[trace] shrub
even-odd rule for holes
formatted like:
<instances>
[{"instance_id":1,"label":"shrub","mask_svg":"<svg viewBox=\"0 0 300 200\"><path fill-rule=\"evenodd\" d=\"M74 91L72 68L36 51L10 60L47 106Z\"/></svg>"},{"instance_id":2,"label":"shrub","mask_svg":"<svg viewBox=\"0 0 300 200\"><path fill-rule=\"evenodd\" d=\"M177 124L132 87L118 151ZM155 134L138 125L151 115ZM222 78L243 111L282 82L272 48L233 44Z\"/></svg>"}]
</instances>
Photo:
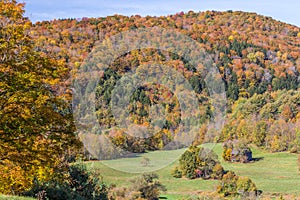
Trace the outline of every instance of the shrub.
<instances>
[{"instance_id":1,"label":"shrub","mask_svg":"<svg viewBox=\"0 0 300 200\"><path fill-rule=\"evenodd\" d=\"M141 198L141 192L136 191L132 191L129 189L125 187L119 187L119 188L115 186L111 186L109 190L108 196L109 200L146 200L143 198Z\"/></svg>"},{"instance_id":2,"label":"shrub","mask_svg":"<svg viewBox=\"0 0 300 200\"><path fill-rule=\"evenodd\" d=\"M141 176L131 180L132 184L133 183L131 191L135 192L136 194L140 194L138 198L142 198L150 200L157 200L159 196L160 191L166 191L166 189L158 180L158 175L154 173L145 173L141 175Z\"/></svg>"},{"instance_id":3,"label":"shrub","mask_svg":"<svg viewBox=\"0 0 300 200\"><path fill-rule=\"evenodd\" d=\"M220 163L217 163L213 168L213 178L216 179L222 179L222 177L224 174L224 169Z\"/></svg>"},{"instance_id":4,"label":"shrub","mask_svg":"<svg viewBox=\"0 0 300 200\"><path fill-rule=\"evenodd\" d=\"M232 149L231 148L227 148L223 150L222 156L225 161L231 161L231 157Z\"/></svg>"},{"instance_id":5,"label":"shrub","mask_svg":"<svg viewBox=\"0 0 300 200\"><path fill-rule=\"evenodd\" d=\"M85 200L83 199L94 200L99 199L103 200L107 199L107 189L106 185L102 181L100 176L99 178L99 174L88 172L85 166L81 164L78 164L69 166L68 171L67 177L66 177L65 181L61 182L56 179L41 183L37 180L34 181L34 186L24 194L27 196L37 197L41 200L47 199L56 200L71 200L76 199Z\"/></svg>"},{"instance_id":6,"label":"shrub","mask_svg":"<svg viewBox=\"0 0 300 200\"><path fill-rule=\"evenodd\" d=\"M176 178L181 178L182 176L182 171L178 168L180 167L176 166L172 169L171 174L172 176Z\"/></svg>"},{"instance_id":7,"label":"shrub","mask_svg":"<svg viewBox=\"0 0 300 200\"><path fill-rule=\"evenodd\" d=\"M190 179L198 178L200 177L205 179L216 178L214 179L219 179L223 176L224 171L218 160L217 156L212 150L193 146L192 146L180 157L179 162L179 167L182 173L181 175L186 177ZM173 176L176 172L175 169L171 172ZM218 165L217 167L215 166Z\"/></svg>"},{"instance_id":8,"label":"shrub","mask_svg":"<svg viewBox=\"0 0 300 200\"><path fill-rule=\"evenodd\" d=\"M234 172L230 171L225 174L224 174L220 184L217 188L217 192L224 196L235 196L237 193L237 188L236 184L238 177Z\"/></svg>"},{"instance_id":9,"label":"shrub","mask_svg":"<svg viewBox=\"0 0 300 200\"><path fill-rule=\"evenodd\" d=\"M230 196L231 197L236 197L240 196L244 199L251 196L256 196L258 195L258 191L255 185L250 178L246 177L241 177L237 176L234 172L230 171L225 174L224 174L222 179L220 183L217 187L217 192L223 196L224 197Z\"/></svg>"},{"instance_id":10,"label":"shrub","mask_svg":"<svg viewBox=\"0 0 300 200\"><path fill-rule=\"evenodd\" d=\"M108 196L110 200L157 200L159 196L160 191L166 191L165 186L162 185L158 180L158 175L154 173L145 173L140 176L133 179L130 181L133 183L131 187L128 188L124 187L119 188L114 185L110 187L109 191Z\"/></svg>"},{"instance_id":11,"label":"shrub","mask_svg":"<svg viewBox=\"0 0 300 200\"><path fill-rule=\"evenodd\" d=\"M198 155L200 150L201 149L194 146L191 146L188 150L184 152L184 154L180 157L179 162L180 167L182 171L182 175L186 176L191 179L196 177L195 171L200 164L200 160L198 159Z\"/></svg>"},{"instance_id":12,"label":"shrub","mask_svg":"<svg viewBox=\"0 0 300 200\"><path fill-rule=\"evenodd\" d=\"M250 178L246 177L238 177L237 184L236 182L237 188L237 192L243 196L247 196L252 192L256 192L257 190L256 186L255 185Z\"/></svg>"},{"instance_id":13,"label":"shrub","mask_svg":"<svg viewBox=\"0 0 300 200\"><path fill-rule=\"evenodd\" d=\"M300 147L292 145L288 148L290 149L290 153L298 153L300 148Z\"/></svg>"}]
</instances>

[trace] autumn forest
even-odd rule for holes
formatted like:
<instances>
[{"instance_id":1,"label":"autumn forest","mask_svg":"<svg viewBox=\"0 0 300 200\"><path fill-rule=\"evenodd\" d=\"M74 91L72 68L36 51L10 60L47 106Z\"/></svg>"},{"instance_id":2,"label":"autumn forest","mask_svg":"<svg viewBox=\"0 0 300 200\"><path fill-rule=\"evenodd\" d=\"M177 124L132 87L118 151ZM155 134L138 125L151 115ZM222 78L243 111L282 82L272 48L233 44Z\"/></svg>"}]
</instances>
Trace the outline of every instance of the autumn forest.
<instances>
[{"instance_id":1,"label":"autumn forest","mask_svg":"<svg viewBox=\"0 0 300 200\"><path fill-rule=\"evenodd\" d=\"M111 200L138 199L300 199L300 192L300 142L300 28L256 13L233 11L180 12L160 17L134 15L130 16L116 15L98 18L58 19L33 23L24 16L24 4L11 0L0 0L0 199L21 196L38 199L107 199ZM255 175L241 174L238 167L259 166L257 170L265 168L263 162L273 163L269 158L284 154L291 157L291 163L285 163L287 171L291 169L294 185L299 188L291 192L270 191ZM121 180L106 178L109 173L104 167L90 169L90 163L113 162L124 159L143 159L138 161L139 168L147 170L152 165L161 165L151 155L161 156L165 152L184 150L177 159L161 171L142 173L130 181L125 172L120 175ZM117 35L148 29L152 31L143 33L143 41L152 42L165 48L145 48L133 49L113 59L105 70L98 61L108 62L111 52L104 53L96 51L101 46L121 49L138 38L134 35L127 34L125 44L119 44L112 39ZM182 42L186 36L210 58L211 63L195 63L188 59L187 52L192 57L198 57L197 51L190 50L189 42ZM225 92L213 98L209 83L205 77L213 67L217 75L212 78ZM196 190L192 192L182 191L177 193L173 186L177 180ZM193 92L197 106L191 107L193 100L189 93L183 92L181 99L178 91L187 85ZM87 121L94 118L87 111L91 106L100 130L94 130ZM177 50L171 51L171 43L155 34L171 38L174 32ZM92 98L91 91L95 94L94 106L80 101L74 97ZM161 77L135 87L136 83L130 79L141 81L157 74ZM88 70L98 68L97 80L86 76ZM213 189L202 189L201 184L213 184ZM176 87L170 89L168 80L176 80ZM125 121L130 121L130 127L120 126ZM289 182L288 175L282 174L282 180ZM223 98L222 105L214 102ZM127 89L132 93L128 95L122 91ZM206 148L214 143L216 148ZM122 107L124 98L128 103ZM114 110L111 105L120 106ZM75 121L80 118L81 124Z\"/></svg>"}]
</instances>

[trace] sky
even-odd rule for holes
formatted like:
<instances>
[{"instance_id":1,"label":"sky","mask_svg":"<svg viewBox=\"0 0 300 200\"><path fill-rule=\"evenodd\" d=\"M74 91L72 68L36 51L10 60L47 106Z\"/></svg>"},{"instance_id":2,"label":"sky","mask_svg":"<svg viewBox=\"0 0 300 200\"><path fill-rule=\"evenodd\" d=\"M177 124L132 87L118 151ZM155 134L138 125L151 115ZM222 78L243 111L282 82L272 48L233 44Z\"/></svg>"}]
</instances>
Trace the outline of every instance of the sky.
<instances>
[{"instance_id":1,"label":"sky","mask_svg":"<svg viewBox=\"0 0 300 200\"><path fill-rule=\"evenodd\" d=\"M269 16L277 20L291 24L296 25L300 27L300 0L216 0L142 0L64 0L19 0L19 2L26 2L25 10L26 10L25 16L29 17L33 22L45 20L68 18L97 17L104 17L110 15L119 14L131 16L137 14L144 16L148 15L153 16L158 16L178 13L178 12L182 11L186 12L192 10L196 12L210 10L222 11L231 10L238 10L242 11L255 12L262 15Z\"/></svg>"}]
</instances>

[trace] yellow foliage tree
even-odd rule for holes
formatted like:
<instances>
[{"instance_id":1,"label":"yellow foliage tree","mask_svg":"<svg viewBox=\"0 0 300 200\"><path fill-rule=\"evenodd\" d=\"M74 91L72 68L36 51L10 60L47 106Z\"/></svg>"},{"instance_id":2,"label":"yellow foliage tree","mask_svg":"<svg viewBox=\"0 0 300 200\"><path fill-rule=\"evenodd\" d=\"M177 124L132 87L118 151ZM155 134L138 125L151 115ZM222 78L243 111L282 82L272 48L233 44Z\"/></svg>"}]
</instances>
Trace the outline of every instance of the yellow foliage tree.
<instances>
[{"instance_id":1,"label":"yellow foliage tree","mask_svg":"<svg viewBox=\"0 0 300 200\"><path fill-rule=\"evenodd\" d=\"M40 53L35 52L32 40L27 33L31 25L30 21L23 17L24 10L23 9L24 5L19 3L15 0L2 0L0 3L0 61L0 152L0 193L11 194L18 194L30 188L34 179L41 181L46 181L54 175L62 155L71 142L77 141L73 134L73 126L67 100L56 92L58 87L57 83L63 79L65 69L64 65L59 65L56 61L44 56Z\"/></svg>"}]
</instances>

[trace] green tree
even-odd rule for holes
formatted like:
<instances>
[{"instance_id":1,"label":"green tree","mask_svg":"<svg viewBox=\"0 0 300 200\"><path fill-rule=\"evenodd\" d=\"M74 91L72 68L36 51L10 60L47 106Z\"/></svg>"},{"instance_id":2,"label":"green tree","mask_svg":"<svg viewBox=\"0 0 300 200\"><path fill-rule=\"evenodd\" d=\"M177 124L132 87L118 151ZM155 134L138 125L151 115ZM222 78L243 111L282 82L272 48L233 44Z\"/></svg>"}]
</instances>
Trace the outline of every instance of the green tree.
<instances>
[{"instance_id":1,"label":"green tree","mask_svg":"<svg viewBox=\"0 0 300 200\"><path fill-rule=\"evenodd\" d=\"M265 139L267 131L267 123L263 121L259 121L256 125L253 132L254 142L256 145L261 146L265 143Z\"/></svg>"},{"instance_id":2,"label":"green tree","mask_svg":"<svg viewBox=\"0 0 300 200\"><path fill-rule=\"evenodd\" d=\"M212 150L204 148L202 148L194 146L190 146L188 150L180 157L179 162L180 173L190 179L201 177L205 179L214 178L218 179L222 177L224 171L222 166L220 164L217 156ZM172 174L174 174L174 171L172 171Z\"/></svg>"},{"instance_id":3,"label":"green tree","mask_svg":"<svg viewBox=\"0 0 300 200\"><path fill-rule=\"evenodd\" d=\"M103 183L101 175L97 172L88 170L84 164L79 163L66 166L68 170L66 171L65 178L63 182L59 182L54 180L52 180L45 182L40 182L37 180L34 181L34 184L31 190L25 192L25 196L38 197L38 199L44 199L67 200L75 200L73 199L84 200L86 199L91 200L107 200L108 198L107 196L108 190L107 186Z\"/></svg>"},{"instance_id":4,"label":"green tree","mask_svg":"<svg viewBox=\"0 0 300 200\"><path fill-rule=\"evenodd\" d=\"M186 177L191 179L196 177L196 171L198 168L200 164L200 160L198 156L200 151L200 148L193 146L192 146L186 151L182 155L179 160L180 169L182 170L182 175L186 176Z\"/></svg>"}]
</instances>

